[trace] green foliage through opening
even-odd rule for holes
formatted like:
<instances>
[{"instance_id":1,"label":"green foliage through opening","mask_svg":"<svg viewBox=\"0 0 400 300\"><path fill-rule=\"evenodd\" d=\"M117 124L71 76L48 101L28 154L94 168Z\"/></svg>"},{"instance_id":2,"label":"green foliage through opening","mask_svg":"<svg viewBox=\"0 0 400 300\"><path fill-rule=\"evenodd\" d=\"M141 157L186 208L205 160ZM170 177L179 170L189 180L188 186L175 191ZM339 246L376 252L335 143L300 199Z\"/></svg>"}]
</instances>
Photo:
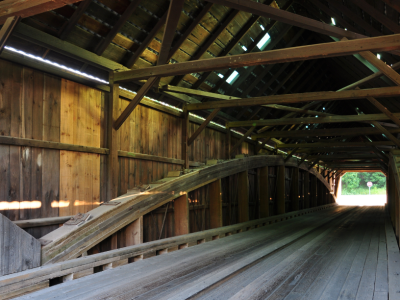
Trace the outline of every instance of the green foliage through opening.
<instances>
[{"instance_id":1,"label":"green foliage through opening","mask_svg":"<svg viewBox=\"0 0 400 300\"><path fill-rule=\"evenodd\" d=\"M384 174L380 172L375 172L371 173L367 172L355 172L353 173L346 173L342 178L342 195L369 195L369 190L367 184L369 181L373 183L373 185L371 188L371 195L386 194L386 178Z\"/></svg>"}]
</instances>

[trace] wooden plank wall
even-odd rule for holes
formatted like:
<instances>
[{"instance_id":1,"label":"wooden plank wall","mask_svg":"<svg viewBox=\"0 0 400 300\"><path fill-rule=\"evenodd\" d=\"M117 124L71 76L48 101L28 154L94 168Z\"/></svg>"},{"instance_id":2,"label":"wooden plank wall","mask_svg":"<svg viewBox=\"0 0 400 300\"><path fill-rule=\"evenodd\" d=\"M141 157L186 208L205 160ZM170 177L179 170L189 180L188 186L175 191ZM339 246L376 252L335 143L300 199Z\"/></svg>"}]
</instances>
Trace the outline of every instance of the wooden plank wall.
<instances>
[{"instance_id":1,"label":"wooden plank wall","mask_svg":"<svg viewBox=\"0 0 400 300\"><path fill-rule=\"evenodd\" d=\"M37 71L4 61L0 60L0 135L7 136L57 142L60 142L60 103L61 79ZM19 220L59 216L59 211L58 207L60 178L60 158L58 150L42 149L27 147L0 145L0 162L2 178L0 182L0 203L1 213L11 220ZM55 229L58 226L50 226L46 228L35 228L27 231L37 237Z\"/></svg>"},{"instance_id":2,"label":"wooden plank wall","mask_svg":"<svg viewBox=\"0 0 400 300\"><path fill-rule=\"evenodd\" d=\"M41 245L39 241L13 223L7 218L0 213L0 276L11 274L40 266L41 249Z\"/></svg>"},{"instance_id":3,"label":"wooden plank wall","mask_svg":"<svg viewBox=\"0 0 400 300\"><path fill-rule=\"evenodd\" d=\"M105 120L104 116L108 95L101 91L0 59L0 135L94 147L106 148ZM4 145L0 145L0 171L4 176L0 182L0 212L13 221L49 217L66 216L90 210L106 199L106 156L92 153ZM118 146L120 150L138 153L181 159L181 118L145 106L139 105L118 132ZM153 182L166 176L168 171L181 169L180 165L123 157L119 157L119 195L138 185ZM205 163L207 159L226 159L226 134L207 127L189 148L189 160ZM55 229L58 225L45 227L30 228L26 230L38 238ZM164 215L157 213L157 217L144 216L144 229L158 222L160 231ZM163 236L171 236L173 232L173 215L168 211ZM235 154L254 154L254 146L245 142ZM144 240L156 239L157 233L150 230ZM190 135L198 128L198 124L190 123ZM127 105L128 101L120 99L121 112ZM238 140L233 137L231 141L232 147Z\"/></svg>"}]
</instances>

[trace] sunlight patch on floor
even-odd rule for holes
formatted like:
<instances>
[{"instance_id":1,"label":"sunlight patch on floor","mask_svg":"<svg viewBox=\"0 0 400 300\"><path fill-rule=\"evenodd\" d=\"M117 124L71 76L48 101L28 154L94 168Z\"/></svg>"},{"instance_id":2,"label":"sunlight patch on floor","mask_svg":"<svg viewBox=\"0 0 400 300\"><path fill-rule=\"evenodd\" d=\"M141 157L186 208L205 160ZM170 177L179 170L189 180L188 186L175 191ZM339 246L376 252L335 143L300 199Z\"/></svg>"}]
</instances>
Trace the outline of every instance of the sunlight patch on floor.
<instances>
[{"instance_id":1,"label":"sunlight patch on floor","mask_svg":"<svg viewBox=\"0 0 400 300\"><path fill-rule=\"evenodd\" d=\"M340 205L361 206L381 206L385 205L386 201L386 195L342 195L338 197L337 202Z\"/></svg>"}]
</instances>

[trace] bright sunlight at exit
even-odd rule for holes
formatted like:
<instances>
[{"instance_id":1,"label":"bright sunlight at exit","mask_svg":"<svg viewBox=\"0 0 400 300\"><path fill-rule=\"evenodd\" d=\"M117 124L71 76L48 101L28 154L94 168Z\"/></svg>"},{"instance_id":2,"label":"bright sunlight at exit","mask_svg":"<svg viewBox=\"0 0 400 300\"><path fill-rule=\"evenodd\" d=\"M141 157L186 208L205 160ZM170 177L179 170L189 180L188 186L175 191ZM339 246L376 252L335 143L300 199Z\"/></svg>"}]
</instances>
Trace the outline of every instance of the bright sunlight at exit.
<instances>
[{"instance_id":1,"label":"bright sunlight at exit","mask_svg":"<svg viewBox=\"0 0 400 300\"><path fill-rule=\"evenodd\" d=\"M350 172L342 176L338 191L337 203L341 205L354 205L367 206L384 205L386 202L386 176L380 172Z\"/></svg>"}]
</instances>

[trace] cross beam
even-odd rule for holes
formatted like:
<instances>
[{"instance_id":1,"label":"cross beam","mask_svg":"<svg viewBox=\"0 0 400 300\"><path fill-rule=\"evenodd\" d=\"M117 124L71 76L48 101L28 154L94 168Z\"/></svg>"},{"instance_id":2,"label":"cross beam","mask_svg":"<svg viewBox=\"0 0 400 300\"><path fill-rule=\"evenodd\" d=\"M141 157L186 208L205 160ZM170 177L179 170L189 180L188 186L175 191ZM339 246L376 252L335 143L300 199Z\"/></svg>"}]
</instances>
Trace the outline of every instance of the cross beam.
<instances>
[{"instance_id":1,"label":"cross beam","mask_svg":"<svg viewBox=\"0 0 400 300\"><path fill-rule=\"evenodd\" d=\"M294 103L318 101L348 100L370 97L388 97L400 95L400 89L397 87L386 87L384 88L366 89L335 92L330 91L326 92L317 92L293 94L288 94L248 98L226 101L225 100L199 103L188 104L187 108L189 111L209 109L245 106L254 106L270 104L281 104Z\"/></svg>"},{"instance_id":2,"label":"cross beam","mask_svg":"<svg viewBox=\"0 0 400 300\"><path fill-rule=\"evenodd\" d=\"M377 135L382 133L379 129L370 127L356 127L354 128L343 128L321 129L312 130L286 131L278 131L264 132L266 133L252 135L253 140L261 138L276 137L280 137L284 138L289 137L299 137L297 138L306 137L311 137L334 136L346 136L369 135ZM400 129L389 129L388 131L393 134L396 133L400 133Z\"/></svg>"},{"instance_id":3,"label":"cross beam","mask_svg":"<svg viewBox=\"0 0 400 300\"><path fill-rule=\"evenodd\" d=\"M268 51L228 56L229 57L221 57L158 66L120 72L115 74L115 78L116 82L139 80L155 76L162 77L180 75L191 73L218 70L223 69L266 64L272 64L322 58L333 57L354 54L363 51L388 51L400 49L400 34L391 35L354 40L319 44L288 48Z\"/></svg>"},{"instance_id":4,"label":"cross beam","mask_svg":"<svg viewBox=\"0 0 400 300\"><path fill-rule=\"evenodd\" d=\"M389 141L379 141L375 142L337 142L333 143L325 142L307 143L287 144L276 144L275 148L279 149L288 148L312 148L333 147L331 148L340 147L359 147L380 146L390 146L395 145L393 142Z\"/></svg>"}]
</instances>

